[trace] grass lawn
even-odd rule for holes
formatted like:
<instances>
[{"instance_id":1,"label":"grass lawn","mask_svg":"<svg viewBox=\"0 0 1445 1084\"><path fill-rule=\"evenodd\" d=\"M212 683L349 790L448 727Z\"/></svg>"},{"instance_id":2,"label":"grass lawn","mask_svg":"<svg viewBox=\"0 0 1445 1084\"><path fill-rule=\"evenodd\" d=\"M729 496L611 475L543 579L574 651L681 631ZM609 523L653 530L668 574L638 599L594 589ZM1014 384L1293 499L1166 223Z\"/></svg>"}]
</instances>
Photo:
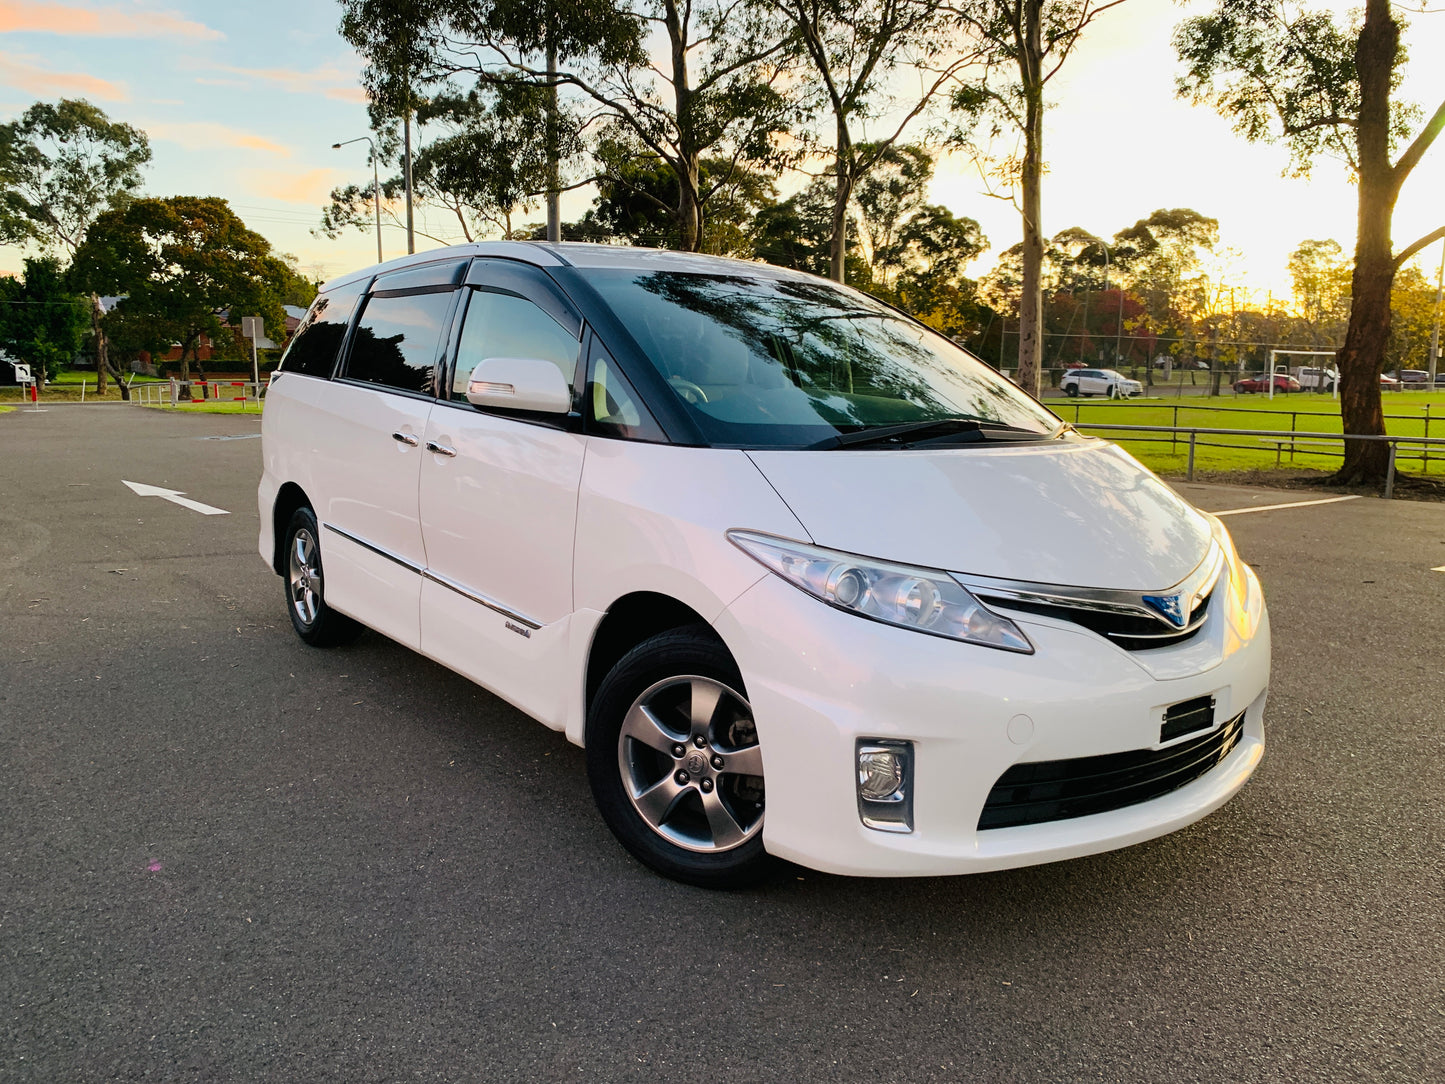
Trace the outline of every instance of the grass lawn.
<instances>
[{"instance_id":1,"label":"grass lawn","mask_svg":"<svg viewBox=\"0 0 1445 1084\"><path fill-rule=\"evenodd\" d=\"M182 402L173 408L170 404L148 404L148 408L188 413L217 414L261 414L262 404L255 402L240 402L220 400Z\"/></svg>"},{"instance_id":2,"label":"grass lawn","mask_svg":"<svg viewBox=\"0 0 1445 1084\"><path fill-rule=\"evenodd\" d=\"M1181 427L1248 429L1288 432L1342 433L1338 401L1324 395L1298 394L1276 396L1273 401L1262 395L1227 396L1197 401L1138 399L1130 401L1089 400L1049 401L1048 405L1065 420L1076 421L1086 432L1117 441L1152 469L1166 474L1183 474L1188 465L1188 436L1176 439L1167 434L1130 435L1126 432L1089 428L1102 423ZM1196 471L1253 471L1274 469L1277 452L1269 437L1202 435L1196 439ZM1445 392L1385 392L1383 396L1387 430L1391 435L1445 437ZM1340 465L1341 444L1332 442L1316 446L1301 444L1292 454L1286 446L1281 458L1281 468L1332 471ZM1400 457L1400 468L1406 472L1445 475L1445 449L1444 445L1424 459L1418 450L1404 450Z\"/></svg>"}]
</instances>

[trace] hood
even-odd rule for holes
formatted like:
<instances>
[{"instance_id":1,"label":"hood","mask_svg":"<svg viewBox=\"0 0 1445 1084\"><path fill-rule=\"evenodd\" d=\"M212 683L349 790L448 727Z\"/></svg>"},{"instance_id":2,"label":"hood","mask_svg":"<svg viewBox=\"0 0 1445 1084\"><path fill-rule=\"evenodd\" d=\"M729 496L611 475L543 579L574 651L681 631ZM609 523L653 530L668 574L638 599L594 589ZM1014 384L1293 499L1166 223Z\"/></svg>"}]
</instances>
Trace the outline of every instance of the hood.
<instances>
[{"instance_id":1,"label":"hood","mask_svg":"<svg viewBox=\"0 0 1445 1084\"><path fill-rule=\"evenodd\" d=\"M818 545L870 557L981 576L1088 587L1151 591L1176 585L1206 557L1212 537L1209 522L1121 448L1094 439L1070 439L1042 444L919 450L754 451L749 454Z\"/></svg>"}]
</instances>

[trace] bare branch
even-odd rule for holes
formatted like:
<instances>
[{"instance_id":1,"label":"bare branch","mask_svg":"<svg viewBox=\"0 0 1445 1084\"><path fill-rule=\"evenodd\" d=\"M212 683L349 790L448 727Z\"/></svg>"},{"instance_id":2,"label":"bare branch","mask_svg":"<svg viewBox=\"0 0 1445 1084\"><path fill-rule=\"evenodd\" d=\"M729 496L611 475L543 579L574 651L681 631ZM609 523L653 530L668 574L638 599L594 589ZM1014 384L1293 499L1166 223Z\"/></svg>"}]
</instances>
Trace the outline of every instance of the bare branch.
<instances>
[{"instance_id":1,"label":"bare branch","mask_svg":"<svg viewBox=\"0 0 1445 1084\"><path fill-rule=\"evenodd\" d=\"M1399 159L1393 169L1396 191L1445 127L1445 101L1443 101Z\"/></svg>"},{"instance_id":2,"label":"bare branch","mask_svg":"<svg viewBox=\"0 0 1445 1084\"><path fill-rule=\"evenodd\" d=\"M1445 237L1445 225L1411 243L1393 258L1393 266L1397 271L1414 256L1419 252L1435 242Z\"/></svg>"}]
</instances>

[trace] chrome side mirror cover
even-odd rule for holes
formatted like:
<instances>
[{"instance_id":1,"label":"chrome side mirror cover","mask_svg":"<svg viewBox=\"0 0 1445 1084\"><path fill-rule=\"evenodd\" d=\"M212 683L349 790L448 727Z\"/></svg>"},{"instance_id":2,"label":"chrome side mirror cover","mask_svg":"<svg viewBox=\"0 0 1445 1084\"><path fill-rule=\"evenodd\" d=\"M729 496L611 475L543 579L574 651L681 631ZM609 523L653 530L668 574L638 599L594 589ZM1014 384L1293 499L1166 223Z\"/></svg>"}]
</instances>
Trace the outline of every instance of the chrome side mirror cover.
<instances>
[{"instance_id":1,"label":"chrome side mirror cover","mask_svg":"<svg viewBox=\"0 0 1445 1084\"><path fill-rule=\"evenodd\" d=\"M531 411L566 415L572 408L572 390L555 363L541 359L494 357L484 359L475 366L471 373L466 394L467 400L475 406Z\"/></svg>"}]
</instances>

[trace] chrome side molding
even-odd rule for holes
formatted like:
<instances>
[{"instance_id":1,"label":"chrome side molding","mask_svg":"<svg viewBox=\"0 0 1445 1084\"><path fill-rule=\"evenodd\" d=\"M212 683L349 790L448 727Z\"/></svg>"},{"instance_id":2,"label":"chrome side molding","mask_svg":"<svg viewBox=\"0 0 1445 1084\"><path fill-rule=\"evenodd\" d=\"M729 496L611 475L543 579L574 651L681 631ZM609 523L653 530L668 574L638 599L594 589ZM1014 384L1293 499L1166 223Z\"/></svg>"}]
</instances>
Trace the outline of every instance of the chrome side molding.
<instances>
[{"instance_id":1,"label":"chrome side molding","mask_svg":"<svg viewBox=\"0 0 1445 1084\"><path fill-rule=\"evenodd\" d=\"M366 540L328 522L323 524L324 528L358 545L367 550L487 608L512 621L524 626L529 630L542 629L542 624L500 603L477 591Z\"/></svg>"}]
</instances>

